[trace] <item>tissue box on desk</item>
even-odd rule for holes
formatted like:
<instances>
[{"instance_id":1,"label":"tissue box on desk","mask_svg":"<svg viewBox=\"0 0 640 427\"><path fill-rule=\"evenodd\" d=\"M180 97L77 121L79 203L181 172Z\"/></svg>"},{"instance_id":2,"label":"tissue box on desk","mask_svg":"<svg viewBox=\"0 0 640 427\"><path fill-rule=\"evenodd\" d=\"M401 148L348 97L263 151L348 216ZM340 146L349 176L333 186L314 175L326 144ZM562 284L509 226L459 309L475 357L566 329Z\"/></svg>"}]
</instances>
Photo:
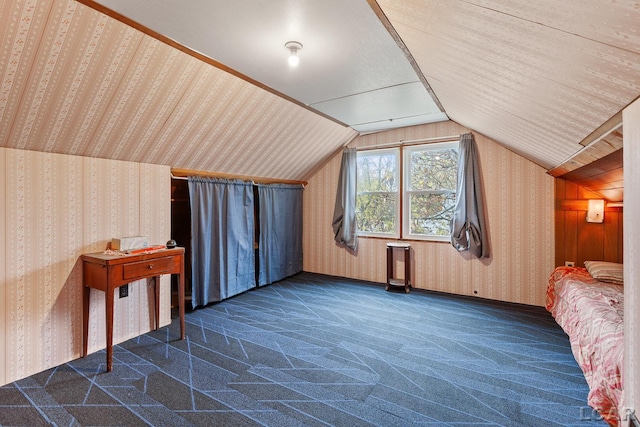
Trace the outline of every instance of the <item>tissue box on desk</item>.
<instances>
[{"instance_id":1,"label":"tissue box on desk","mask_svg":"<svg viewBox=\"0 0 640 427\"><path fill-rule=\"evenodd\" d=\"M113 238L111 242L111 249L121 251L125 251L149 247L149 241L148 237L144 236L131 236L133 237Z\"/></svg>"}]
</instances>

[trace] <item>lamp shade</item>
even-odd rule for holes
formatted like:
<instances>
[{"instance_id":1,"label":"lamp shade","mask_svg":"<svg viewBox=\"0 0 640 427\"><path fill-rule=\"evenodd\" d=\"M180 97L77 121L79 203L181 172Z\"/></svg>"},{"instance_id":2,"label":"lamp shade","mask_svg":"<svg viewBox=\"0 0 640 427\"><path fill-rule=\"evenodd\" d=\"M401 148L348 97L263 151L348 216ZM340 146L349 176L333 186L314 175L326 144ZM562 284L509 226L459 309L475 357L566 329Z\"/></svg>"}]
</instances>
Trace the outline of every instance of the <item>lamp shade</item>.
<instances>
[{"instance_id":1,"label":"lamp shade","mask_svg":"<svg viewBox=\"0 0 640 427\"><path fill-rule=\"evenodd\" d=\"M594 223L602 223L604 219L604 211L605 201L601 199L589 199L588 202L588 209L586 219L587 222Z\"/></svg>"}]
</instances>

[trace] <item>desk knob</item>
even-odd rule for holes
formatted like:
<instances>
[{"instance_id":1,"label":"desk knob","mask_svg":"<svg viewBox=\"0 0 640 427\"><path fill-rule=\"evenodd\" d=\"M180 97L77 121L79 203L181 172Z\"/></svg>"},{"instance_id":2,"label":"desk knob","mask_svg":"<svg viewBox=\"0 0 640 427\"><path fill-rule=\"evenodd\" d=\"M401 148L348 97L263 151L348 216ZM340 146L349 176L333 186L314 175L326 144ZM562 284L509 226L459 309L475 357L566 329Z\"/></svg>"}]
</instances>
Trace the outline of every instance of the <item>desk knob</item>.
<instances>
[{"instance_id":1,"label":"desk knob","mask_svg":"<svg viewBox=\"0 0 640 427\"><path fill-rule=\"evenodd\" d=\"M151 263L148 268L151 269L153 268L153 266Z\"/></svg>"}]
</instances>

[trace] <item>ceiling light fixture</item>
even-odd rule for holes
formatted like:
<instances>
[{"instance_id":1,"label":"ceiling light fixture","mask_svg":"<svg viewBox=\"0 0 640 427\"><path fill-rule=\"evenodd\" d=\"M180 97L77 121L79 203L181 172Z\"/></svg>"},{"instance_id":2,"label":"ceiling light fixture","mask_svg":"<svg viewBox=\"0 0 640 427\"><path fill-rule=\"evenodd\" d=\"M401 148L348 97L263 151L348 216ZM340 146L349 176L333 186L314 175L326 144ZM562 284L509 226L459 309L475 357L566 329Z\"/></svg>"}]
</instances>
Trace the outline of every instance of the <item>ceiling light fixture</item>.
<instances>
[{"instance_id":1,"label":"ceiling light fixture","mask_svg":"<svg viewBox=\"0 0 640 427\"><path fill-rule=\"evenodd\" d=\"M299 62L299 58L296 52L304 46L299 42L295 41L287 41L289 42L285 43L285 47L290 50L290 55L288 59L288 61L289 65L293 67L297 66Z\"/></svg>"}]
</instances>

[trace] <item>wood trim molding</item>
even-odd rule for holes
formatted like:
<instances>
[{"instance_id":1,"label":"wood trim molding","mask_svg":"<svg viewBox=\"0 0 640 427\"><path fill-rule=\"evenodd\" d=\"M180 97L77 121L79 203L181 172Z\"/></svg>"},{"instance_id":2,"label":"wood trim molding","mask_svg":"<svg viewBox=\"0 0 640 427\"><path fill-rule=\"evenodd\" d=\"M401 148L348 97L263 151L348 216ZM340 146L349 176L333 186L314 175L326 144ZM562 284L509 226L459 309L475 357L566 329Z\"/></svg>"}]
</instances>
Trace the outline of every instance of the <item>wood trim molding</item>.
<instances>
[{"instance_id":1,"label":"wood trim molding","mask_svg":"<svg viewBox=\"0 0 640 427\"><path fill-rule=\"evenodd\" d=\"M595 142L605 137L612 132L618 128L622 126L622 111L620 111L593 131L593 132L579 143L585 147L586 147L590 144Z\"/></svg>"},{"instance_id":2,"label":"wood trim molding","mask_svg":"<svg viewBox=\"0 0 640 427\"><path fill-rule=\"evenodd\" d=\"M554 177L560 177L570 172L580 168L606 156L622 148L623 144L623 131L621 117L615 116L600 127L580 143L583 144L594 135L596 131L605 132L590 140L590 142L571 157L567 159L561 164L549 170L548 173ZM613 125L610 120L614 120ZM621 120L616 123L617 119Z\"/></svg>"},{"instance_id":3,"label":"wood trim molding","mask_svg":"<svg viewBox=\"0 0 640 427\"><path fill-rule=\"evenodd\" d=\"M181 178L185 178L189 176L193 176L213 178L233 179L247 181L251 181L260 184L290 184L307 186L308 182L307 181L293 180L289 180L273 178L258 177L211 172L198 170L188 169L172 168L171 173L172 177Z\"/></svg>"},{"instance_id":4,"label":"wood trim molding","mask_svg":"<svg viewBox=\"0 0 640 427\"><path fill-rule=\"evenodd\" d=\"M561 211L588 211L588 199L566 199L561 201L560 206ZM620 203L605 203L605 211L609 212L616 211L622 211L623 207Z\"/></svg>"}]
</instances>

